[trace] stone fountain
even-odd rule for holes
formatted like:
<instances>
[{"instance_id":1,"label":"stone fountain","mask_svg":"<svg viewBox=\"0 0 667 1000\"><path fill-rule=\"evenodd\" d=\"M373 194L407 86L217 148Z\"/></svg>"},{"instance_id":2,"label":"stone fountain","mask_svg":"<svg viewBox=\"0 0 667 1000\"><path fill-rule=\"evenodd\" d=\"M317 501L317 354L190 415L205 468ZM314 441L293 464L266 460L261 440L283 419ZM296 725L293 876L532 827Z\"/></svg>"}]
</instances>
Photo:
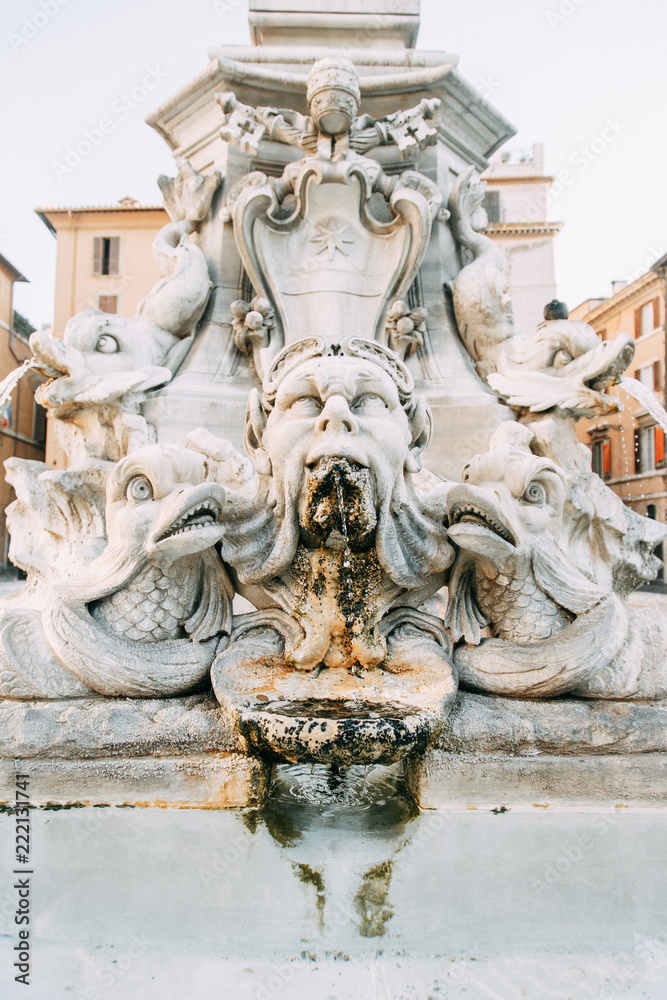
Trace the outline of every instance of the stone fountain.
<instances>
[{"instance_id":1,"label":"stone fountain","mask_svg":"<svg viewBox=\"0 0 667 1000\"><path fill-rule=\"evenodd\" d=\"M623 600L659 569L652 552L667 531L630 511L595 475L574 430L578 417L608 414L620 404L605 391L618 381L634 356L632 338L603 342L554 302L535 332L515 328L502 253L486 234L479 163L510 129L478 101L464 122L483 117L488 133L462 164L451 110L465 88L447 56L426 54L406 65L403 53L313 53L270 45L251 50L213 52L209 72L150 119L177 149L178 176L158 180L172 221L156 236L154 251L163 276L131 320L89 309L69 320L63 339L33 334L34 363L50 380L37 391L70 463L62 472L14 458L6 466L18 498L9 512L13 559L29 575L26 589L3 606L0 688L7 714L30 702L48 721L51 701L102 714L123 698L175 707L196 703L265 786L273 761L345 765L404 762L417 773L424 754L449 737L451 712L491 695L530 700L560 697L651 703L667 693L667 661L661 619L649 610L629 610ZM189 133L195 99L217 124L205 147ZM243 101L270 89L282 94L288 110ZM291 57L300 71L277 69ZM193 164L215 157L205 173Z\"/></svg>"},{"instance_id":2,"label":"stone fountain","mask_svg":"<svg viewBox=\"0 0 667 1000\"><path fill-rule=\"evenodd\" d=\"M11 559L27 573L27 586L0 609L0 684L3 754L30 763L34 802L256 807L265 802L274 772L288 765L328 767L331 802L342 773L392 767L421 808L531 802L656 802L663 793L667 641L660 613L626 605L632 590L655 578L660 564L652 553L667 529L630 511L591 471L590 452L576 441L576 420L610 413L621 404L605 390L618 382L634 355L630 336L604 342L553 302L537 330L516 329L502 253L487 235L479 170L512 130L458 75L453 56L394 48L352 48L343 17L325 46L284 48L277 14L271 44L213 51L208 69L149 119L174 150L178 175L158 180L172 221L157 235L154 251L163 276L130 320L89 309L69 320L62 339L33 333L34 364L50 379L37 392L70 463L64 471L16 458L5 464L18 498L10 509ZM381 917L361 894L368 927ZM373 887L387 874L369 862Z\"/></svg>"}]
</instances>

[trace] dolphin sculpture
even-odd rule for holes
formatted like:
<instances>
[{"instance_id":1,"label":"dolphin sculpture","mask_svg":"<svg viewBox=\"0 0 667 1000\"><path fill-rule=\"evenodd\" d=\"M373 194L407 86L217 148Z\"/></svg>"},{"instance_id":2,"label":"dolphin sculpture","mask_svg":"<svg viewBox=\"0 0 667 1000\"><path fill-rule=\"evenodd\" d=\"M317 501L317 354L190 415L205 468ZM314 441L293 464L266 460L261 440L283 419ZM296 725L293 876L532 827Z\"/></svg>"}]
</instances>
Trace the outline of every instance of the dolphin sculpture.
<instances>
[{"instance_id":1,"label":"dolphin sculpture","mask_svg":"<svg viewBox=\"0 0 667 1000\"><path fill-rule=\"evenodd\" d=\"M601 342L589 324L567 320L567 308L553 316L549 305L545 310L545 320L535 332L523 332L516 326L506 273L507 261L501 249L482 231L489 224L482 206L486 185L478 181L473 167L457 178L449 198L452 231L459 245L472 259L465 263L452 285L453 304L460 336L482 379L511 406L537 413L556 411L563 415L578 417L600 416L620 409L618 400L606 394L606 389L617 382L634 357L634 340L622 332L612 341Z\"/></svg>"},{"instance_id":2,"label":"dolphin sculpture","mask_svg":"<svg viewBox=\"0 0 667 1000\"><path fill-rule=\"evenodd\" d=\"M481 690L513 696L547 697L582 688L614 659L626 640L628 625L626 610L617 595L605 591L587 579L558 547L566 490L566 476L552 460L533 455L529 447L534 434L523 425L507 422L494 434L489 452L475 457L464 469L463 483L452 487L447 494L449 537L460 548L449 583L450 598L445 621L454 641L466 640L454 653L461 681ZM489 628L489 637L482 637L482 628Z\"/></svg>"},{"instance_id":3,"label":"dolphin sculpture","mask_svg":"<svg viewBox=\"0 0 667 1000\"><path fill-rule=\"evenodd\" d=\"M34 367L50 379L36 391L36 400L55 416L59 442L73 464L93 458L117 461L133 449L155 441L154 431L142 416L141 407L147 393L167 384L178 370L193 343L196 327L206 307L212 286L204 253L190 239L193 224L183 220L169 223L158 232L152 249L162 277L139 305L136 316L130 319L96 309L85 309L67 321L62 339L41 330L32 334L29 342L35 358Z\"/></svg>"},{"instance_id":4,"label":"dolphin sculpture","mask_svg":"<svg viewBox=\"0 0 667 1000\"><path fill-rule=\"evenodd\" d=\"M163 444L140 449L118 463L108 480L106 514L108 545L79 583L69 583L49 604L42 617L45 635L54 653L76 677L97 692L109 696L149 697L187 693L206 677L219 643L231 632L233 591L215 547L226 531L222 523L226 492L221 485L207 480L208 466L205 456L177 445Z\"/></svg>"}]
</instances>

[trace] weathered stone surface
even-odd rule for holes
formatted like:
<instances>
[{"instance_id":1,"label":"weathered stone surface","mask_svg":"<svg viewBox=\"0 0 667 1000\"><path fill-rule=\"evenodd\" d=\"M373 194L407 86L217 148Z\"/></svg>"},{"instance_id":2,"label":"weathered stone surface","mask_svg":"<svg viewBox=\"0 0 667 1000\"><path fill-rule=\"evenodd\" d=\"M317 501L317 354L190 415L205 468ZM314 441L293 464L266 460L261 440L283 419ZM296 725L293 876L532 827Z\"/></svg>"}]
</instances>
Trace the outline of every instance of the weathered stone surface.
<instances>
[{"instance_id":1,"label":"weathered stone surface","mask_svg":"<svg viewBox=\"0 0 667 1000\"><path fill-rule=\"evenodd\" d=\"M264 802L269 788L271 767L258 759L235 753L212 753L194 757L137 757L127 760L110 759L82 760L44 759L29 762L30 800L33 805L130 805L151 807L202 808L219 809L258 806ZM13 803L15 798L15 761L0 761L0 802Z\"/></svg>"},{"instance_id":2,"label":"weathered stone surface","mask_svg":"<svg viewBox=\"0 0 667 1000\"><path fill-rule=\"evenodd\" d=\"M62 339L40 331L31 336L30 343L40 370L51 379L37 390L36 399L53 414L56 439L68 455L70 465L83 465L92 458L117 461L133 449L155 441L155 429L142 416L141 408L148 392L169 383L192 343L192 336L207 304L212 287L206 259L201 249L189 239L210 207L211 198L222 177L218 173L204 178L187 165L180 165L179 176L170 186L170 213L179 217L162 228L153 242L153 255L163 277L141 302L133 320L96 309L87 309L68 320ZM180 213L191 212L189 219Z\"/></svg>"},{"instance_id":3,"label":"weathered stone surface","mask_svg":"<svg viewBox=\"0 0 667 1000\"><path fill-rule=\"evenodd\" d=\"M614 341L600 342L596 333L588 324L568 320L566 307L563 314L545 307L545 320L535 332L522 332L515 325L512 301L508 293L507 261L502 251L490 237L480 231L487 224L482 206L486 185L479 183L472 167L458 178L449 196L452 229L458 242L472 254L473 260L460 270L453 285L453 301L460 335L482 378L514 407L535 413L558 412L560 416L599 416L619 410L618 400L606 393L606 389L629 365L634 355L634 341L627 333L619 333Z\"/></svg>"},{"instance_id":4,"label":"weathered stone surface","mask_svg":"<svg viewBox=\"0 0 667 1000\"><path fill-rule=\"evenodd\" d=\"M181 756L218 751L234 751L239 749L238 737L234 735L231 722L211 695L195 695L190 697L169 699L77 700L57 702L3 702L0 706L0 757L28 759L164 756Z\"/></svg>"},{"instance_id":5,"label":"weathered stone surface","mask_svg":"<svg viewBox=\"0 0 667 1000\"><path fill-rule=\"evenodd\" d=\"M406 771L408 786L421 809L504 808L532 806L536 808L593 806L602 804L624 806L667 808L667 754L639 753L577 756L488 754L472 753L454 754L435 749L409 765Z\"/></svg>"},{"instance_id":6,"label":"weathered stone surface","mask_svg":"<svg viewBox=\"0 0 667 1000\"><path fill-rule=\"evenodd\" d=\"M474 173L485 148L450 129L456 83L449 61L340 50L341 34L364 4L346 0L341 11L309 10L307 0L270 1L267 25L282 29L282 17L328 32L333 47L315 56L260 50L239 63L220 53L195 88L206 102L216 81L227 81L214 98L222 152L198 161L209 141L193 139L209 116L182 90L176 115L190 132L178 145L178 177L159 179L171 218L153 244L162 279L143 300L133 320L88 309L68 322L63 339L34 334L32 367L48 379L36 396L56 420L71 467L63 474L17 459L10 470L18 497L9 520L13 556L28 572L27 603L0 607L0 700L58 699L51 717L33 704L30 730L17 732L33 759L63 759L170 754L174 725L181 755L212 749L173 719L164 728L133 706L128 718L89 700L98 733L91 738L89 719L68 716L74 698L180 698L211 685L222 709L212 740L291 762L345 765L394 761L437 744L460 683L472 690L522 698L661 699L667 691L667 635L646 612L629 619L621 600L659 567L651 552L667 530L628 522L605 485L594 488L588 451L576 440L575 417L616 412L619 402L605 394L634 356L631 336L599 344L592 327L568 321L565 305L552 301L536 334L517 331L503 276L505 258L484 230L484 189ZM191 392L195 367L206 383L201 397L215 404L203 430L191 429L196 407L178 407L173 419L186 445L171 443L147 396L169 403L173 375ZM235 423L244 404L244 444L255 474L229 443L212 435L220 420ZM557 702L551 702L553 752L574 755L582 738L559 722ZM497 739L511 753L530 727L520 716ZM497 428L488 442L488 388L494 389ZM430 487L420 480L426 449L434 436ZM643 753L652 752L653 722L642 722ZM454 416L435 423L429 400ZM446 610L431 602L445 585L450 599ZM233 617L235 595L255 610ZM660 423L651 393L637 396ZM472 429L463 417L477 399ZM466 730L464 750L479 750ZM468 462L459 468L461 439Z\"/></svg>"},{"instance_id":7,"label":"weathered stone surface","mask_svg":"<svg viewBox=\"0 0 667 1000\"><path fill-rule=\"evenodd\" d=\"M57 702L3 702L0 706L0 757L28 759L164 756L184 756L216 751L239 751L242 746L229 717L210 693L181 698L165 699L81 699ZM450 754L503 752L508 754L597 755L667 753L667 703L588 702L566 698L546 702L522 701L460 691L437 745L437 751Z\"/></svg>"},{"instance_id":8,"label":"weathered stone surface","mask_svg":"<svg viewBox=\"0 0 667 1000\"><path fill-rule=\"evenodd\" d=\"M460 548L448 582L450 597L445 619L454 641L465 640L453 654L461 682L478 690L515 697L544 698L575 692L582 697L656 699L664 697L667 638L659 615L644 622L637 611L630 617L609 578L596 585L597 573L584 574L562 543L563 526L567 519L568 476L555 457L542 455L533 427L507 422L494 433L487 453L476 456L464 467L463 484L452 485L447 494L448 537ZM606 549L603 561L611 566L615 561ZM638 544L633 554L636 562L642 560ZM491 638L482 638L482 628L488 626ZM607 503L604 493L598 499L602 507ZM587 545L591 554L594 546L589 536Z\"/></svg>"},{"instance_id":9,"label":"weathered stone surface","mask_svg":"<svg viewBox=\"0 0 667 1000\"><path fill-rule=\"evenodd\" d=\"M635 754L667 752L667 703L584 702L570 697L545 702L517 700L460 691L436 750L453 754L469 752L487 753L504 752L514 754L546 753L568 755L591 754Z\"/></svg>"}]
</instances>

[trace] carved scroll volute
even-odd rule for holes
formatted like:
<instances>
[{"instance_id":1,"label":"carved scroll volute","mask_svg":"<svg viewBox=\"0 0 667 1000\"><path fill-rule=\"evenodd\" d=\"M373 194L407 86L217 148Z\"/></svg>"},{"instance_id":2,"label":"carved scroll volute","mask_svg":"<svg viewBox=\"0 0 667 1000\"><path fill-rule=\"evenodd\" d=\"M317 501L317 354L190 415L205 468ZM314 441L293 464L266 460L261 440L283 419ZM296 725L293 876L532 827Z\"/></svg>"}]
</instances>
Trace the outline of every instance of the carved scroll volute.
<instances>
[{"instance_id":1,"label":"carved scroll volute","mask_svg":"<svg viewBox=\"0 0 667 1000\"><path fill-rule=\"evenodd\" d=\"M406 252L402 267L396 278L395 288L388 295L387 305L397 299L405 298L423 262L430 240L433 222L440 209L442 198L440 191L424 176L414 171L406 171L400 177L401 184L391 196L390 205L410 234L410 239L406 243ZM386 306L380 318L380 325L376 327L376 338L387 344Z\"/></svg>"},{"instance_id":2,"label":"carved scroll volute","mask_svg":"<svg viewBox=\"0 0 667 1000\"><path fill-rule=\"evenodd\" d=\"M281 312L276 306L276 302L265 273L256 255L254 234L256 222L280 210L280 205L268 177L258 172L249 175L243 188L233 204L229 206L234 229L235 240L246 272L257 294L268 299L275 308L275 322L272 341L268 347L257 354L255 360L258 377L262 377L272 357L285 345L285 332L284 318ZM261 363L266 355L266 364Z\"/></svg>"},{"instance_id":3,"label":"carved scroll volute","mask_svg":"<svg viewBox=\"0 0 667 1000\"><path fill-rule=\"evenodd\" d=\"M331 161L309 158L296 169L290 167L275 187L293 195L294 209L287 215L288 202L280 203L271 180L257 181L240 192L233 208L234 233L244 265L256 292L268 299L276 310L276 322L270 345L263 352L264 366L286 344L316 332L324 336L339 337L342 331L385 342L384 326L388 307L398 297L406 295L424 258L434 218L440 206L440 194L430 180L410 170L397 181L387 203L389 222L376 217L370 205L379 170L370 169L363 160Z\"/></svg>"}]
</instances>

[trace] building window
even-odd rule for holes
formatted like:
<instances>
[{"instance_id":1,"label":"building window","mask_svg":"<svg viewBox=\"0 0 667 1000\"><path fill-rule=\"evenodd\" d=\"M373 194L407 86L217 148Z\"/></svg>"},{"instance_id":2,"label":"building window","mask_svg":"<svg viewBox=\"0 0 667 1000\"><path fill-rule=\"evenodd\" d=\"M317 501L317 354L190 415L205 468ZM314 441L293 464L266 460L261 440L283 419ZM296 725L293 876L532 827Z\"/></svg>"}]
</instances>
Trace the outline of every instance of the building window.
<instances>
[{"instance_id":1,"label":"building window","mask_svg":"<svg viewBox=\"0 0 667 1000\"><path fill-rule=\"evenodd\" d=\"M636 428L634 434L635 456L635 474L645 474L659 468L665 468L665 434L661 427L652 426L643 428Z\"/></svg>"},{"instance_id":2,"label":"building window","mask_svg":"<svg viewBox=\"0 0 667 1000\"><path fill-rule=\"evenodd\" d=\"M487 190L483 201L482 206L486 212L490 224L497 223L501 223L503 214L501 202L501 192L497 190Z\"/></svg>"},{"instance_id":3,"label":"building window","mask_svg":"<svg viewBox=\"0 0 667 1000\"><path fill-rule=\"evenodd\" d=\"M46 409L34 401L33 408L33 427L32 434L33 440L40 444L44 444L46 440L47 414Z\"/></svg>"},{"instance_id":4,"label":"building window","mask_svg":"<svg viewBox=\"0 0 667 1000\"><path fill-rule=\"evenodd\" d=\"M634 371L634 378L643 385L655 392L662 390L663 386L662 365L659 360Z\"/></svg>"},{"instance_id":5,"label":"building window","mask_svg":"<svg viewBox=\"0 0 667 1000\"><path fill-rule=\"evenodd\" d=\"M118 312L118 295L102 294L98 298L98 308L103 312L115 314Z\"/></svg>"},{"instance_id":6,"label":"building window","mask_svg":"<svg viewBox=\"0 0 667 1000\"><path fill-rule=\"evenodd\" d=\"M647 434L647 428L636 428L634 434L635 468L635 474L641 474L646 472L654 467L653 457L652 453L653 447L653 436Z\"/></svg>"},{"instance_id":7,"label":"building window","mask_svg":"<svg viewBox=\"0 0 667 1000\"><path fill-rule=\"evenodd\" d=\"M603 439L592 443L592 470L599 476L604 479L609 479L611 476L611 441L608 439Z\"/></svg>"},{"instance_id":8,"label":"building window","mask_svg":"<svg viewBox=\"0 0 667 1000\"><path fill-rule=\"evenodd\" d=\"M98 275L119 276L119 263L120 237L94 237L94 251L93 274Z\"/></svg>"},{"instance_id":9,"label":"building window","mask_svg":"<svg viewBox=\"0 0 667 1000\"><path fill-rule=\"evenodd\" d=\"M652 333L659 327L659 299L656 298L635 310L635 338L637 339L642 336Z\"/></svg>"}]
</instances>

